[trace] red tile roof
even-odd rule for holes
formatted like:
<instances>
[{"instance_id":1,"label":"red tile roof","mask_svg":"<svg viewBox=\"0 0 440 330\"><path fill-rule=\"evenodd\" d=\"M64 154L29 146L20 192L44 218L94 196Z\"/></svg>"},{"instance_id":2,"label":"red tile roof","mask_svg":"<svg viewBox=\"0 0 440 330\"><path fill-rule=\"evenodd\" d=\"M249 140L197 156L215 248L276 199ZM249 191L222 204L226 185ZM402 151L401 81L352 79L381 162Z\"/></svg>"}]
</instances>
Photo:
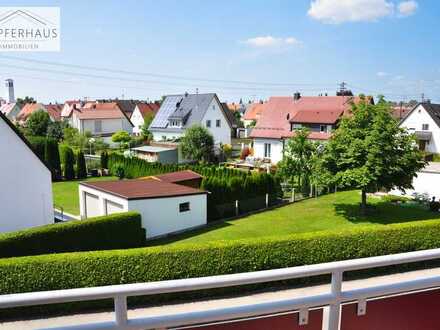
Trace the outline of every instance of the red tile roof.
<instances>
[{"instance_id":1,"label":"red tile roof","mask_svg":"<svg viewBox=\"0 0 440 330\"><path fill-rule=\"evenodd\" d=\"M139 103L136 105L139 110L144 118L148 115L155 115L160 107L158 104L154 103Z\"/></svg>"},{"instance_id":2,"label":"red tile roof","mask_svg":"<svg viewBox=\"0 0 440 330\"><path fill-rule=\"evenodd\" d=\"M58 104L47 104L49 105L44 105L49 115L54 121L58 121L62 119L61 118L62 105Z\"/></svg>"},{"instance_id":3,"label":"red tile roof","mask_svg":"<svg viewBox=\"0 0 440 330\"><path fill-rule=\"evenodd\" d=\"M139 199L161 198L191 195L207 194L207 192L205 191L185 186L157 180L151 178L149 179L141 179L125 180L109 181L87 182L80 182L81 185L88 187L130 200Z\"/></svg>"},{"instance_id":4,"label":"red tile roof","mask_svg":"<svg viewBox=\"0 0 440 330\"><path fill-rule=\"evenodd\" d=\"M113 119L124 118L125 114L121 110L116 103L112 102L107 103L88 103L82 108L74 110L76 115L79 119Z\"/></svg>"},{"instance_id":5,"label":"red tile roof","mask_svg":"<svg viewBox=\"0 0 440 330\"><path fill-rule=\"evenodd\" d=\"M34 112L39 110L43 110L44 111L45 109L43 105L39 103L29 103L25 104L17 116L17 120L23 122L27 120L30 115Z\"/></svg>"},{"instance_id":6,"label":"red tile roof","mask_svg":"<svg viewBox=\"0 0 440 330\"><path fill-rule=\"evenodd\" d=\"M257 121L260 117L262 113L267 107L267 103L255 103L251 105L247 108L247 109L243 116L243 120L253 120Z\"/></svg>"},{"instance_id":7,"label":"red tile roof","mask_svg":"<svg viewBox=\"0 0 440 330\"><path fill-rule=\"evenodd\" d=\"M185 170L181 171L169 173L159 175L155 175L154 178L156 178L163 182L176 183L184 181L198 179L202 179L203 177L199 174L193 171L189 170Z\"/></svg>"},{"instance_id":8,"label":"red tile roof","mask_svg":"<svg viewBox=\"0 0 440 330\"><path fill-rule=\"evenodd\" d=\"M413 108L414 107L405 107L396 106L392 107L392 115L395 119L400 120L404 119L409 113Z\"/></svg>"},{"instance_id":9,"label":"red tile roof","mask_svg":"<svg viewBox=\"0 0 440 330\"><path fill-rule=\"evenodd\" d=\"M14 108L16 104L17 103L7 103L3 104L0 108L0 112L1 112L6 115L8 115Z\"/></svg>"},{"instance_id":10,"label":"red tile roof","mask_svg":"<svg viewBox=\"0 0 440 330\"><path fill-rule=\"evenodd\" d=\"M265 105L265 109L258 120L255 128L253 128L250 136L254 138L266 138L279 139L289 137L293 134L290 129L290 122L294 122L332 124L336 122L345 112L350 110L352 101L359 102L359 97L329 96L322 96L312 97L304 96L296 101L290 95L286 97L271 97ZM330 135L318 132L319 136L311 133L310 138L319 139L325 137L329 138Z\"/></svg>"}]
</instances>

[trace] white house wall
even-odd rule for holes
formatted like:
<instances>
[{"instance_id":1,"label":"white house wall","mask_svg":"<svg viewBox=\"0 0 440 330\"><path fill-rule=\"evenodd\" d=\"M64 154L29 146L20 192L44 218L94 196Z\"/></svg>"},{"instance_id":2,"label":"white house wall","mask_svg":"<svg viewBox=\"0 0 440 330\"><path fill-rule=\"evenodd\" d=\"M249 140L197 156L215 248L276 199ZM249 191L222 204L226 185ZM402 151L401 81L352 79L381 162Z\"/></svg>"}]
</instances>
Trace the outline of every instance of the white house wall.
<instances>
[{"instance_id":1,"label":"white house wall","mask_svg":"<svg viewBox=\"0 0 440 330\"><path fill-rule=\"evenodd\" d=\"M205 127L210 131L214 138L214 142L216 145L220 144L231 144L231 129L227 120L223 112L220 107L221 105L217 102L216 98L213 98L202 120L201 125ZM211 127L207 127L206 123L209 119L211 123ZM216 121L220 119L220 127L216 127Z\"/></svg>"},{"instance_id":2,"label":"white house wall","mask_svg":"<svg viewBox=\"0 0 440 330\"><path fill-rule=\"evenodd\" d=\"M153 140L155 141L159 141L174 140L179 138L184 135L182 134L184 133L169 132L155 131L151 130L151 131L153 135Z\"/></svg>"},{"instance_id":3,"label":"white house wall","mask_svg":"<svg viewBox=\"0 0 440 330\"><path fill-rule=\"evenodd\" d=\"M39 159L6 123L0 118L0 177L1 181L0 198L1 203L0 226L0 232L7 232L54 223L53 203L51 179L51 173Z\"/></svg>"},{"instance_id":4,"label":"white house wall","mask_svg":"<svg viewBox=\"0 0 440 330\"><path fill-rule=\"evenodd\" d=\"M390 193L394 195L401 195L412 196L414 192L420 193L421 194L425 193L429 195L429 197L436 197L437 202L440 198L440 173L434 172L418 172L416 178L414 178L412 182L414 189L406 190L404 195L400 190L394 189Z\"/></svg>"},{"instance_id":5,"label":"white house wall","mask_svg":"<svg viewBox=\"0 0 440 330\"><path fill-rule=\"evenodd\" d=\"M400 126L407 129L411 132L422 131L422 125L426 124L430 125L428 131L432 132L432 136L430 141L426 146L426 151L433 153L440 153L440 129L429 114L423 107L424 106L419 105L415 110L411 112L401 124Z\"/></svg>"},{"instance_id":6,"label":"white house wall","mask_svg":"<svg viewBox=\"0 0 440 330\"><path fill-rule=\"evenodd\" d=\"M142 127L144 123L144 119L142 115L137 106L136 106L134 111L130 119L133 125L134 125L133 129L133 133L136 135L140 135L141 131L141 127Z\"/></svg>"},{"instance_id":7,"label":"white house wall","mask_svg":"<svg viewBox=\"0 0 440 330\"><path fill-rule=\"evenodd\" d=\"M107 134L112 134L118 131L126 131L131 134L132 132L132 127L126 118L122 119L118 118L116 119L100 119L102 120L94 119L80 120L80 132L85 133L83 132L89 131L92 135ZM95 131L95 121L101 121L102 125L102 131Z\"/></svg>"},{"instance_id":8,"label":"white house wall","mask_svg":"<svg viewBox=\"0 0 440 330\"><path fill-rule=\"evenodd\" d=\"M142 217L142 227L146 229L147 234L147 238L165 235L171 233L203 225L207 223L206 194L194 195L174 197L137 200L132 200L128 201L129 206L129 210L139 212ZM184 212L179 212L179 203L190 202L190 211Z\"/></svg>"},{"instance_id":9,"label":"white house wall","mask_svg":"<svg viewBox=\"0 0 440 330\"><path fill-rule=\"evenodd\" d=\"M282 160L283 154L283 141L281 140L273 139L269 139L255 138L253 147L254 153L254 157L263 159L265 155L264 153L265 149L265 144L271 144L271 156L270 158L272 163L275 164Z\"/></svg>"},{"instance_id":10,"label":"white house wall","mask_svg":"<svg viewBox=\"0 0 440 330\"><path fill-rule=\"evenodd\" d=\"M121 205L124 212L128 211L128 202L127 200L104 192L88 187L79 184L79 189L80 211L81 219L85 219L91 217L98 216L102 216L114 213L114 208L107 205L107 200L117 204ZM86 198L87 194L96 195L99 201L92 201L92 203L87 203L88 198Z\"/></svg>"}]
</instances>

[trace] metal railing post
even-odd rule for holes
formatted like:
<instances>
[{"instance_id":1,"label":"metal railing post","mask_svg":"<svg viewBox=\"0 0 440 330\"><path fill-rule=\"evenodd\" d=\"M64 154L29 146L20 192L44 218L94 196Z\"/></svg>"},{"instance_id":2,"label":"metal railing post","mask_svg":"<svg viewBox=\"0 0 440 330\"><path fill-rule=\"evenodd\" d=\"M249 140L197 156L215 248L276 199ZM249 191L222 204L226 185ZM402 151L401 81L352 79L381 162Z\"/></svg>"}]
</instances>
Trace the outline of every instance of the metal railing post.
<instances>
[{"instance_id":1,"label":"metal railing post","mask_svg":"<svg viewBox=\"0 0 440 330\"><path fill-rule=\"evenodd\" d=\"M331 292L335 299L335 303L330 305L329 308L328 323L324 329L329 330L339 330L340 326L340 316L341 304L340 300L342 285L343 274L342 271L336 271L332 273L331 286Z\"/></svg>"},{"instance_id":2,"label":"metal railing post","mask_svg":"<svg viewBox=\"0 0 440 330\"><path fill-rule=\"evenodd\" d=\"M116 325L119 326L123 326L127 324L127 297L123 296L116 296L114 299L115 319Z\"/></svg>"}]
</instances>

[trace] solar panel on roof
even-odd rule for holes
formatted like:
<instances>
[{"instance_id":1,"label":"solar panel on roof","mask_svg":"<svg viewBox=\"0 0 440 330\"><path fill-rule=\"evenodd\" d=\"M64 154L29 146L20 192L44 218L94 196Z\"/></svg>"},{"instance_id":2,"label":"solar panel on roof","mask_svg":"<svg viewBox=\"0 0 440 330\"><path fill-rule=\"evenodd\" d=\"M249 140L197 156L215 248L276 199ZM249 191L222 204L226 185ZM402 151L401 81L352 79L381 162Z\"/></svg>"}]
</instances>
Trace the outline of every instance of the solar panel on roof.
<instances>
[{"instance_id":1,"label":"solar panel on roof","mask_svg":"<svg viewBox=\"0 0 440 330\"><path fill-rule=\"evenodd\" d=\"M174 112L176 108L176 104L181 101L182 97L182 96L178 95L176 96L167 96L161 106L157 114L153 120L150 126L152 127L161 128L166 128L168 123L168 119L170 115Z\"/></svg>"}]
</instances>

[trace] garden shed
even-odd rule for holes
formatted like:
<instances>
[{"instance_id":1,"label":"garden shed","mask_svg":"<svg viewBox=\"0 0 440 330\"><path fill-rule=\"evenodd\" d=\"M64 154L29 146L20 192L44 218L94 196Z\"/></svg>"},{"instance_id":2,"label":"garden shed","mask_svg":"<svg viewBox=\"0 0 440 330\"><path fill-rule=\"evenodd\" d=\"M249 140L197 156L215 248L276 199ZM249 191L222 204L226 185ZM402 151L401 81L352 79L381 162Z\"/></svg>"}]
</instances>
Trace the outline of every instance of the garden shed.
<instances>
[{"instance_id":1,"label":"garden shed","mask_svg":"<svg viewBox=\"0 0 440 330\"><path fill-rule=\"evenodd\" d=\"M79 187L81 219L121 212L136 211L142 215L142 227L146 229L147 238L158 237L205 225L207 221L207 192L199 189L175 183L163 181L153 177L128 180L85 182L80 183Z\"/></svg>"}]
</instances>

